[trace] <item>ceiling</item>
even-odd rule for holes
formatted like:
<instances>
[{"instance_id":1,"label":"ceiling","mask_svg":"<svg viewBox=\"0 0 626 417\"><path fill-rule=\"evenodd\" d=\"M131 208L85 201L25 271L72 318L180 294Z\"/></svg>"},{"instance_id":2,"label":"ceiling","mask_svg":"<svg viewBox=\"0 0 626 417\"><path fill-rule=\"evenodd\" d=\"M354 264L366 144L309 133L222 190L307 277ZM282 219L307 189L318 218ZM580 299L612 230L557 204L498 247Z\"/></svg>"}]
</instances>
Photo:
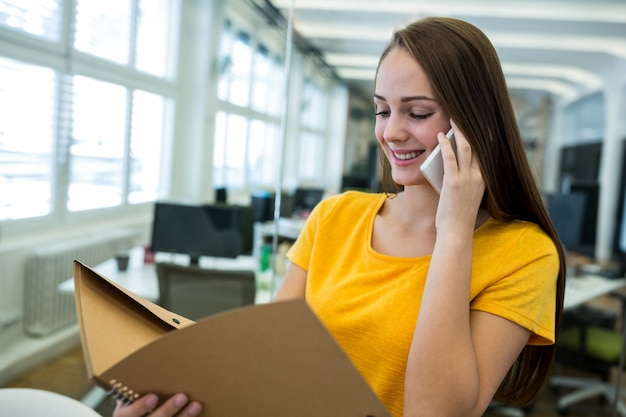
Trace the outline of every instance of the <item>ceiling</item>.
<instances>
[{"instance_id":1,"label":"ceiling","mask_svg":"<svg viewBox=\"0 0 626 417\"><path fill-rule=\"evenodd\" d=\"M459 18L470 22L482 29L494 44L501 59L509 87L515 92L536 92L567 101L602 88L604 82L626 72L626 0L357 0L266 0L288 20L292 18L294 32L305 39L315 53L346 83L369 98L372 94L373 79L379 56L389 39L393 29L421 17L436 15Z\"/></svg>"}]
</instances>

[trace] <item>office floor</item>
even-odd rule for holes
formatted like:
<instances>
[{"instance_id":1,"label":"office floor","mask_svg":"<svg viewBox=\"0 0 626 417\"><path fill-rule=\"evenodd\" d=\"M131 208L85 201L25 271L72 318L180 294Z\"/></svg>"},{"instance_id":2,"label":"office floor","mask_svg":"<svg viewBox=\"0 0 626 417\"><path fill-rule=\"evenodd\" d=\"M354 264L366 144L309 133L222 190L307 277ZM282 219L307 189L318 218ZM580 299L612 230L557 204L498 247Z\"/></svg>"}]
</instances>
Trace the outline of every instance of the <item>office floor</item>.
<instances>
[{"instance_id":1,"label":"office floor","mask_svg":"<svg viewBox=\"0 0 626 417\"><path fill-rule=\"evenodd\" d=\"M24 387L44 389L60 393L78 399L82 398L92 386L87 380L85 366L80 348L75 348L56 359L40 366L26 373L6 386L9 387ZM602 404L597 398L572 406L569 410L567 417L607 417L612 415L609 405ZM546 389L527 415L531 417L555 417L559 416L556 406L556 395L550 389ZM113 401L109 399L97 410L104 416L110 416L114 406ZM488 412L484 417L500 417L506 414ZM559 372L571 373L571 370L559 370Z\"/></svg>"}]
</instances>

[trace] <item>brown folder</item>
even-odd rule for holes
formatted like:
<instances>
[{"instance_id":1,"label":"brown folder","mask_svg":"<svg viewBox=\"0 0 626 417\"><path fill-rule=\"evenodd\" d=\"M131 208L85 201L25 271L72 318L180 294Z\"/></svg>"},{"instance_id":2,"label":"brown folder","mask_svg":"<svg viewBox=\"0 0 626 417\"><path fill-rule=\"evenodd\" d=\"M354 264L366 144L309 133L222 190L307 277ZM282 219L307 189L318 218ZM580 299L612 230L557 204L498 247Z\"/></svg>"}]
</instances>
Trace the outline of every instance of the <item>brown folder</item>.
<instances>
[{"instance_id":1,"label":"brown folder","mask_svg":"<svg viewBox=\"0 0 626 417\"><path fill-rule=\"evenodd\" d=\"M133 400L149 391L164 399L178 392L184 392L192 399L203 403L203 417L326 417L392 417L327 330L303 300L286 301L238 308L194 322L160 307L125 289L78 261L74 261L75 291L83 350L89 376L97 384L120 398Z\"/></svg>"}]
</instances>

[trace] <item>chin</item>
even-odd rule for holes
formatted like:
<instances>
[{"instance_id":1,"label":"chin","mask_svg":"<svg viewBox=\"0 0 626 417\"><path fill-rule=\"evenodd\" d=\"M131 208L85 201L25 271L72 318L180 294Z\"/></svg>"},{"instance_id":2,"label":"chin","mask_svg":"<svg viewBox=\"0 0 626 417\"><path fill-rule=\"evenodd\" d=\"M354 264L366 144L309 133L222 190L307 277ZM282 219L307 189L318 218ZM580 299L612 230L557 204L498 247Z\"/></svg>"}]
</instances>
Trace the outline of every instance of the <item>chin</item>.
<instances>
[{"instance_id":1,"label":"chin","mask_svg":"<svg viewBox=\"0 0 626 417\"><path fill-rule=\"evenodd\" d=\"M421 178L409 177L402 175L395 176L391 175L393 180L396 184L406 187L407 186L419 185L425 183L426 181L423 177Z\"/></svg>"}]
</instances>

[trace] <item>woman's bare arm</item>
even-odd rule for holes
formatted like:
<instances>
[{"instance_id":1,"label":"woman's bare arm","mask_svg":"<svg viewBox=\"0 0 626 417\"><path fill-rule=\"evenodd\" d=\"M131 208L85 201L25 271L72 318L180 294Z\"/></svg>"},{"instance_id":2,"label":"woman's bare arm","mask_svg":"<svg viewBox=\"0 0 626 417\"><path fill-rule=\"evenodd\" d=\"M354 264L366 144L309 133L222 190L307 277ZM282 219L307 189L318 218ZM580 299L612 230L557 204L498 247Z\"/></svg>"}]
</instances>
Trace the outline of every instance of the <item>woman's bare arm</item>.
<instances>
[{"instance_id":1,"label":"woman's bare arm","mask_svg":"<svg viewBox=\"0 0 626 417\"><path fill-rule=\"evenodd\" d=\"M305 294L306 281L307 277L307 271L290 262L283 282L274 299L274 301L279 301L296 298L304 298Z\"/></svg>"},{"instance_id":2,"label":"woman's bare arm","mask_svg":"<svg viewBox=\"0 0 626 417\"><path fill-rule=\"evenodd\" d=\"M479 207L484 191L484 184L477 161L463 134L456 129L457 143L457 155L456 159L448 141L440 134L445 174L443 188L437 211L436 226L437 236L422 299L420 311L408 360L405 382L404 417L429 416L481 416L508 370L528 340L531 332L507 320L487 313L470 311L469 298L473 251L473 237Z\"/></svg>"}]
</instances>

